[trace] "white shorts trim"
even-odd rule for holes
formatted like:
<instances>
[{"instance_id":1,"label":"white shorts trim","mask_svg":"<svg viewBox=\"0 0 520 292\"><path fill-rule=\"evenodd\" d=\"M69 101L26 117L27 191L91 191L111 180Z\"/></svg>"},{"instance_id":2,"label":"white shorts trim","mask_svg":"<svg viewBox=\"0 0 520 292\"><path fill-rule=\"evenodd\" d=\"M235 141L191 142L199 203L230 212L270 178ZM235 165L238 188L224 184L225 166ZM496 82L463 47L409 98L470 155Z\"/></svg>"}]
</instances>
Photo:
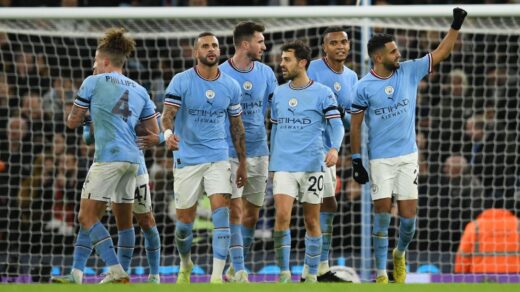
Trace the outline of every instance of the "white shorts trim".
<instances>
[{"instance_id":1,"label":"white shorts trim","mask_svg":"<svg viewBox=\"0 0 520 292\"><path fill-rule=\"evenodd\" d=\"M174 188L175 204L177 209L187 209L193 207L201 196L205 194L209 196L216 194L232 194L231 179L231 167L229 161L225 160L211 163L207 163L179 168L174 168L173 172L174 180Z\"/></svg>"},{"instance_id":2,"label":"white shorts trim","mask_svg":"<svg viewBox=\"0 0 520 292\"><path fill-rule=\"evenodd\" d=\"M141 214L148 213L152 211L152 204L150 188L149 181L149 174L144 174L136 177L136 185L134 199L133 212L137 214Z\"/></svg>"},{"instance_id":3,"label":"white shorts trim","mask_svg":"<svg viewBox=\"0 0 520 292\"><path fill-rule=\"evenodd\" d=\"M269 156L260 156L258 157L251 157L247 158L247 165L248 181L245 186L241 188L237 188L236 183L236 173L239 163L237 158L230 158L231 170L232 192L232 199L244 197L251 203L259 207L263 205L267 185Z\"/></svg>"},{"instance_id":4,"label":"white shorts trim","mask_svg":"<svg viewBox=\"0 0 520 292\"><path fill-rule=\"evenodd\" d=\"M384 198L391 198L394 193L397 200L412 200L418 198L418 177L419 173L418 160L418 153L415 152L410 154L397 157L389 158L375 159L370 161L370 168L371 190L372 200L376 200Z\"/></svg>"},{"instance_id":5,"label":"white shorts trim","mask_svg":"<svg viewBox=\"0 0 520 292\"><path fill-rule=\"evenodd\" d=\"M126 162L94 162L89 170L84 183L81 196L82 199L86 199L99 201L119 203L133 203L136 183L136 175L138 168L138 164Z\"/></svg>"},{"instance_id":6,"label":"white shorts trim","mask_svg":"<svg viewBox=\"0 0 520 292\"><path fill-rule=\"evenodd\" d=\"M323 198L335 197L337 181L336 172L336 167L335 165L325 169L324 176L324 187Z\"/></svg>"},{"instance_id":7,"label":"white shorts trim","mask_svg":"<svg viewBox=\"0 0 520 292\"><path fill-rule=\"evenodd\" d=\"M324 187L324 172L275 172L273 180L273 195L282 194L289 195L302 203L317 204L321 205Z\"/></svg>"}]
</instances>

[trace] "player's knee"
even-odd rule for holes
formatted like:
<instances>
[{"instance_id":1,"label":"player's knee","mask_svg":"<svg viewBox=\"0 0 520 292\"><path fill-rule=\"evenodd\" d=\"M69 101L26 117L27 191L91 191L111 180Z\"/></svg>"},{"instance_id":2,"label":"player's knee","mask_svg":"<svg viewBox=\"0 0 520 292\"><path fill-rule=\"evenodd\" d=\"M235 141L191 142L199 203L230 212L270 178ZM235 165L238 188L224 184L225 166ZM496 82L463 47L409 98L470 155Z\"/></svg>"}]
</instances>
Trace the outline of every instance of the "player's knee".
<instances>
[{"instance_id":1,"label":"player's knee","mask_svg":"<svg viewBox=\"0 0 520 292\"><path fill-rule=\"evenodd\" d=\"M151 212L148 212L150 213L136 215L137 220L139 225L143 230L147 230L151 228L156 225L154 218Z\"/></svg>"},{"instance_id":2,"label":"player's knee","mask_svg":"<svg viewBox=\"0 0 520 292\"><path fill-rule=\"evenodd\" d=\"M254 228L256 225L258 221L258 214L244 213L242 220L242 223L245 227L250 228Z\"/></svg>"},{"instance_id":3,"label":"player's knee","mask_svg":"<svg viewBox=\"0 0 520 292\"><path fill-rule=\"evenodd\" d=\"M290 223L290 219L291 219L290 213L288 214L285 212L276 212L276 225L280 226L281 227L288 228Z\"/></svg>"},{"instance_id":4,"label":"player's knee","mask_svg":"<svg viewBox=\"0 0 520 292\"><path fill-rule=\"evenodd\" d=\"M323 203L321 205L320 211L323 212L330 212L334 213L337 211L338 205L336 200L335 197L328 197L323 199Z\"/></svg>"},{"instance_id":5,"label":"player's knee","mask_svg":"<svg viewBox=\"0 0 520 292\"><path fill-rule=\"evenodd\" d=\"M320 222L319 217L317 218L314 216L305 216L304 219L306 228L308 232L317 233L315 232L320 230Z\"/></svg>"}]
</instances>

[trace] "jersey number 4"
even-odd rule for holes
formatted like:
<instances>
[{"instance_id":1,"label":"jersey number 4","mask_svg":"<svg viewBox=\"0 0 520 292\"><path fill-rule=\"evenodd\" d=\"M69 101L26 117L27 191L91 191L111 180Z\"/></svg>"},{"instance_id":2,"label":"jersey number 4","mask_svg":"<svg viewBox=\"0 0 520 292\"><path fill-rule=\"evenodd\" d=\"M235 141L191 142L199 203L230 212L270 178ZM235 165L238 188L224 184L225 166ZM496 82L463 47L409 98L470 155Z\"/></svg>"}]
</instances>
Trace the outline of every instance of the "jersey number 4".
<instances>
[{"instance_id":1,"label":"jersey number 4","mask_svg":"<svg viewBox=\"0 0 520 292\"><path fill-rule=\"evenodd\" d=\"M123 94L112 109L112 113L116 114L121 115L124 121L126 122L128 118L128 117L132 115L132 113L130 110L128 102L129 102L129 93L127 89Z\"/></svg>"}]
</instances>

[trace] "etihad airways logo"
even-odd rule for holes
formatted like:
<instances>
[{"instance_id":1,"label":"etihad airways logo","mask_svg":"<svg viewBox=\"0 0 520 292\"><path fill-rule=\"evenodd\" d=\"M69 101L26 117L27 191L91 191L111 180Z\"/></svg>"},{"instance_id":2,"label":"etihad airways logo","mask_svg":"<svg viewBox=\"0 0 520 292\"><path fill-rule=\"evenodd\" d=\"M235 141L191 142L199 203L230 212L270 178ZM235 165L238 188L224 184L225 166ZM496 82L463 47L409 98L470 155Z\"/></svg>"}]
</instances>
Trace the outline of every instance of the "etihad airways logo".
<instances>
[{"instance_id":1,"label":"etihad airways logo","mask_svg":"<svg viewBox=\"0 0 520 292\"><path fill-rule=\"evenodd\" d=\"M402 114L408 111L409 99L404 99L392 105L374 109L374 114L381 117L381 119L386 119L394 117Z\"/></svg>"}]
</instances>

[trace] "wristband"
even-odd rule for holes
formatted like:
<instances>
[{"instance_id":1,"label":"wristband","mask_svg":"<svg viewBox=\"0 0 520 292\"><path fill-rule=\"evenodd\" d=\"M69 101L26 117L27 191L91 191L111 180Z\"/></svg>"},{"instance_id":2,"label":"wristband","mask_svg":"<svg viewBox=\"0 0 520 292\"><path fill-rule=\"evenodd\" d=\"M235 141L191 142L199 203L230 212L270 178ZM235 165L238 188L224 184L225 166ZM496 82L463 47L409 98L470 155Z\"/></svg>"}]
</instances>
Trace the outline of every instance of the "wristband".
<instances>
[{"instance_id":1,"label":"wristband","mask_svg":"<svg viewBox=\"0 0 520 292\"><path fill-rule=\"evenodd\" d=\"M160 132L159 137L159 144L161 144L165 142L165 137L163 132Z\"/></svg>"},{"instance_id":2,"label":"wristband","mask_svg":"<svg viewBox=\"0 0 520 292\"><path fill-rule=\"evenodd\" d=\"M171 129L166 129L168 130L164 131L164 137L165 141L169 139L169 137L173 135L173 133Z\"/></svg>"},{"instance_id":3,"label":"wristband","mask_svg":"<svg viewBox=\"0 0 520 292\"><path fill-rule=\"evenodd\" d=\"M361 159L361 154L357 153L353 153L355 154L352 154L352 159Z\"/></svg>"}]
</instances>

